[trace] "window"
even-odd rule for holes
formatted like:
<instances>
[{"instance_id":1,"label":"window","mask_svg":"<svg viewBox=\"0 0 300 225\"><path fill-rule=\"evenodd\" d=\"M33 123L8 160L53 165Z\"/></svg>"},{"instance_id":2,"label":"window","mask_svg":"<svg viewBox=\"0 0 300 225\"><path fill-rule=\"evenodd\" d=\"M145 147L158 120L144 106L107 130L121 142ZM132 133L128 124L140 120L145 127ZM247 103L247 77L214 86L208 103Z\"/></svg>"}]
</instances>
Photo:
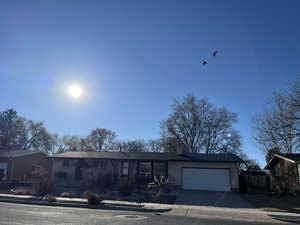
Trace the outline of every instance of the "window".
<instances>
[{"instance_id":1,"label":"window","mask_svg":"<svg viewBox=\"0 0 300 225\"><path fill-rule=\"evenodd\" d=\"M7 170L8 164L6 163L0 163L0 181L6 180L7 178Z\"/></svg>"},{"instance_id":2,"label":"window","mask_svg":"<svg viewBox=\"0 0 300 225\"><path fill-rule=\"evenodd\" d=\"M77 160L73 159L63 159L63 167L71 167L76 166L77 162Z\"/></svg>"},{"instance_id":3,"label":"window","mask_svg":"<svg viewBox=\"0 0 300 225\"><path fill-rule=\"evenodd\" d=\"M151 162L140 162L140 164L139 173L144 176L148 178L149 176L150 178L152 174L151 171L152 169Z\"/></svg>"},{"instance_id":4,"label":"window","mask_svg":"<svg viewBox=\"0 0 300 225\"><path fill-rule=\"evenodd\" d=\"M68 159L64 159L63 162L63 167L69 167L70 165L70 160Z\"/></svg>"},{"instance_id":5,"label":"window","mask_svg":"<svg viewBox=\"0 0 300 225\"><path fill-rule=\"evenodd\" d=\"M122 176L128 176L129 174L129 162L127 161L123 161L122 164Z\"/></svg>"},{"instance_id":6,"label":"window","mask_svg":"<svg viewBox=\"0 0 300 225\"><path fill-rule=\"evenodd\" d=\"M159 163L154 163L154 176L157 177L166 177L166 163L162 162L157 162Z\"/></svg>"}]
</instances>

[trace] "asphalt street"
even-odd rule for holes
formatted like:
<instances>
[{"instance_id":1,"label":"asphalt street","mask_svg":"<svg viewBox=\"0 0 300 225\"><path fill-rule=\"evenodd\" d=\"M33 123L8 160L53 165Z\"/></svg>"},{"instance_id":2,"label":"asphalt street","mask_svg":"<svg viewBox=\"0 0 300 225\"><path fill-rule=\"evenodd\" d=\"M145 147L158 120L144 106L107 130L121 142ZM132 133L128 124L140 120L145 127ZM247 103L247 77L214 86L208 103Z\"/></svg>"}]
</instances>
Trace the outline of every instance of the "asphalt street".
<instances>
[{"instance_id":1,"label":"asphalt street","mask_svg":"<svg viewBox=\"0 0 300 225\"><path fill-rule=\"evenodd\" d=\"M145 213L130 211L123 211L101 210L94 209L72 208L61 207L41 206L27 205L7 203L0 203L0 224L3 225L67 225L79 225L83 224L100 225L146 225L150 224L161 225L189 225L198 224L215 225L219 224L224 225L232 225L239 224L243 225L252 224L258 224L257 222L249 221L240 221L210 217L212 218L193 218L185 216L180 216L167 214ZM260 222L259 224L265 225L272 224L279 224L275 221L268 220L268 222Z\"/></svg>"}]
</instances>

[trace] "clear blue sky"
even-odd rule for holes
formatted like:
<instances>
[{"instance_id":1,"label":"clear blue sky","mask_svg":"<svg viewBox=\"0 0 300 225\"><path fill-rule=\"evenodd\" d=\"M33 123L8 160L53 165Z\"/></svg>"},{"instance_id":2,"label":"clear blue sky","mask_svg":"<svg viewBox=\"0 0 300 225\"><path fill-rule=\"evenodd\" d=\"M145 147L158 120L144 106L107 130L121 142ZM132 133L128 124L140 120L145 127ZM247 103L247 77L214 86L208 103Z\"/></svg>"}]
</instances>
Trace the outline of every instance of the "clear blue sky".
<instances>
[{"instance_id":1,"label":"clear blue sky","mask_svg":"<svg viewBox=\"0 0 300 225\"><path fill-rule=\"evenodd\" d=\"M146 139L159 137L160 130L159 123L168 117L173 99L191 93L199 97L206 96L213 104L226 107L239 115L239 122L236 127L242 133L244 150L252 157L264 165L264 158L253 140L252 119L264 106L274 91L286 88L300 76L300 1L253 0L249 1L234 0L156 1L112 1L85 0L80 1L54 0L21 1L2 0L0 10L0 111L13 107L23 116L38 121L44 121L51 133L85 135L92 129L98 127L108 128L118 133L121 139ZM65 87L74 82L80 84L84 90L84 94L80 100L74 101L65 95ZM208 59L208 65L204 67L198 63L203 59ZM217 49L221 54L213 58L210 53Z\"/></svg>"}]
</instances>

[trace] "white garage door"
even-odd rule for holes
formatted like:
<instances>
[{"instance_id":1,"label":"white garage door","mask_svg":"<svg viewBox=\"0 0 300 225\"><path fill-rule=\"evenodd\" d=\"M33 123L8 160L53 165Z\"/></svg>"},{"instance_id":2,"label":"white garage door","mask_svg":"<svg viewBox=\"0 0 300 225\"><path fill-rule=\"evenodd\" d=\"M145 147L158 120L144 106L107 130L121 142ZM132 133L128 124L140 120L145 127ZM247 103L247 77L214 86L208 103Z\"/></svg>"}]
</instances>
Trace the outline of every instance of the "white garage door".
<instances>
[{"instance_id":1,"label":"white garage door","mask_svg":"<svg viewBox=\"0 0 300 225\"><path fill-rule=\"evenodd\" d=\"M182 185L183 189L190 190L199 190L220 191L230 191L231 189L230 178L230 170L228 169L210 169L188 168L183 168L182 175Z\"/></svg>"}]
</instances>

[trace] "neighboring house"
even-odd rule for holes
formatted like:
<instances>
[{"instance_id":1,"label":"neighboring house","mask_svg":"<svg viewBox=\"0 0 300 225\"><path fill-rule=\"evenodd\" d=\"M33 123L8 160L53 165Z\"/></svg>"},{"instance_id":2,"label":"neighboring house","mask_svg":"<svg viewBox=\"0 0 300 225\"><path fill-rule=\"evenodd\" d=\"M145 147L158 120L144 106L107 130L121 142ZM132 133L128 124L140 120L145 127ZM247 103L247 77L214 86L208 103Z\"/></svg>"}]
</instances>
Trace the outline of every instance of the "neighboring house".
<instances>
[{"instance_id":1,"label":"neighboring house","mask_svg":"<svg viewBox=\"0 0 300 225\"><path fill-rule=\"evenodd\" d=\"M0 152L0 178L3 177L0 181L26 181L27 178L31 176L31 173L35 167L42 166L46 167L46 170L50 168L49 160L47 154L43 152L23 151L14 151Z\"/></svg>"},{"instance_id":2,"label":"neighboring house","mask_svg":"<svg viewBox=\"0 0 300 225\"><path fill-rule=\"evenodd\" d=\"M139 182L139 179L144 178L152 181L155 176L163 176L168 178L170 182L184 189L199 190L222 191L237 191L239 188L238 175L239 177L239 164L243 161L234 154L197 154L187 153L183 154L169 153L155 153L151 152L135 153L113 152L67 152L59 154L52 155L53 163L52 172L61 185L79 186L86 182L97 179L106 175L110 177L115 182L119 182L123 180L129 180L133 182Z\"/></svg>"},{"instance_id":3,"label":"neighboring house","mask_svg":"<svg viewBox=\"0 0 300 225\"><path fill-rule=\"evenodd\" d=\"M275 154L269 162L265 168L271 171L271 183L272 189L273 191L286 192L294 192L298 190L299 190L300 184L299 186L300 166L300 154Z\"/></svg>"}]
</instances>

